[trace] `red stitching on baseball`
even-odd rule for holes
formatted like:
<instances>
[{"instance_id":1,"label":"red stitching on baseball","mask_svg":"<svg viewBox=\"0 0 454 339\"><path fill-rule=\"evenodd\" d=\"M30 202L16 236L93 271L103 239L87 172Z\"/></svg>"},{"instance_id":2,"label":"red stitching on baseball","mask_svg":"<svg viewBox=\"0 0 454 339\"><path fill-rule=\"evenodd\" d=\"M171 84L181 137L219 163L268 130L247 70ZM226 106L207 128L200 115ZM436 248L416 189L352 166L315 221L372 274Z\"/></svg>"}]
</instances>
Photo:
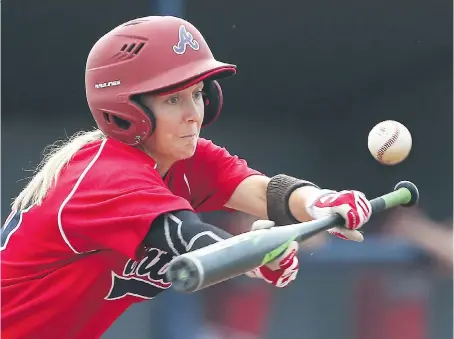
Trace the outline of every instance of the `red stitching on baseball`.
<instances>
[{"instance_id":1,"label":"red stitching on baseball","mask_svg":"<svg viewBox=\"0 0 454 339\"><path fill-rule=\"evenodd\" d=\"M400 132L398 125L393 123L394 127L395 125L395 130L393 134L380 148L377 153L378 160L382 161L382 158L384 154L397 140L399 136Z\"/></svg>"}]
</instances>

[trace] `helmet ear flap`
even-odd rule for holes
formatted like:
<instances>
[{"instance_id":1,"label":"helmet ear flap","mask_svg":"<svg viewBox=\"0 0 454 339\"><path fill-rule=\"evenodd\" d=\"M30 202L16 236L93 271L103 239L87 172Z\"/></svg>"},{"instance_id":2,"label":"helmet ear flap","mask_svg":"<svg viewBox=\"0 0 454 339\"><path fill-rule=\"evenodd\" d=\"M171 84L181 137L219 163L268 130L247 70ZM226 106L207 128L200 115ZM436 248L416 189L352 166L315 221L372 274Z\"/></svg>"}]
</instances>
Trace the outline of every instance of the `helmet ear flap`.
<instances>
[{"instance_id":1,"label":"helmet ear flap","mask_svg":"<svg viewBox=\"0 0 454 339\"><path fill-rule=\"evenodd\" d=\"M131 124L130 123L128 120L123 119L119 117L115 114L112 114L108 112L103 112L103 117L107 124L115 124L116 128L120 129L127 130L129 129Z\"/></svg>"},{"instance_id":2,"label":"helmet ear flap","mask_svg":"<svg viewBox=\"0 0 454 339\"><path fill-rule=\"evenodd\" d=\"M205 105L205 111L204 118L202 126L206 126L216 120L220 113L222 109L223 103L223 96L221 87L219 83L215 80L205 80L204 82L203 97Z\"/></svg>"},{"instance_id":3,"label":"helmet ear flap","mask_svg":"<svg viewBox=\"0 0 454 339\"><path fill-rule=\"evenodd\" d=\"M142 102L140 93L139 95L136 95L132 96L130 100L136 104L149 118L151 122L151 130L150 135L153 134L156 128L156 120L154 115L150 108Z\"/></svg>"}]
</instances>

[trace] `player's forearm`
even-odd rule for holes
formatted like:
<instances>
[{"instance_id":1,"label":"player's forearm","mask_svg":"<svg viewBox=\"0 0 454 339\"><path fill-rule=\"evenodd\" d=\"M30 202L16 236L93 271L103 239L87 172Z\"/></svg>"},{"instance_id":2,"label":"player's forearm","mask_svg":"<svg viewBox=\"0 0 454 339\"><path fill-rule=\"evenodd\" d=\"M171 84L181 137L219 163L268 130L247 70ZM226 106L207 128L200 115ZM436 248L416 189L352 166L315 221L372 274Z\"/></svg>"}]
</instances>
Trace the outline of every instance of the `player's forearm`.
<instances>
[{"instance_id":1,"label":"player's forearm","mask_svg":"<svg viewBox=\"0 0 454 339\"><path fill-rule=\"evenodd\" d=\"M267 196L268 188L271 178L264 176L255 175L247 178L239 185L226 205L227 207L253 215L261 219L269 219L268 212ZM288 203L289 209L294 218L301 222L307 221L312 219L305 207L308 201L314 193L315 193L320 189L314 186L308 185L296 189L291 193L288 199Z\"/></svg>"},{"instance_id":2,"label":"player's forearm","mask_svg":"<svg viewBox=\"0 0 454 339\"><path fill-rule=\"evenodd\" d=\"M242 181L235 190L228 202L224 205L227 207L236 210L241 211L265 220L268 219L267 212L267 203L266 192L269 181L270 183L270 178L260 175L252 175Z\"/></svg>"}]
</instances>

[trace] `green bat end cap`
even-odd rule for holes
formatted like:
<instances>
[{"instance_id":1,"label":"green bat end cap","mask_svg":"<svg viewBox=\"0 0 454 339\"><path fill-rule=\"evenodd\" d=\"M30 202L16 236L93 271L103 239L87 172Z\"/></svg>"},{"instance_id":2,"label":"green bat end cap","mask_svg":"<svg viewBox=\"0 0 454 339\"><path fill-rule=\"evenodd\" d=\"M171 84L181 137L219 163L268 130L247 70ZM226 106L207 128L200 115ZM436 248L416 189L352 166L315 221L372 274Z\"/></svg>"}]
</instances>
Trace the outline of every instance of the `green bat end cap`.
<instances>
[{"instance_id":1,"label":"green bat end cap","mask_svg":"<svg viewBox=\"0 0 454 339\"><path fill-rule=\"evenodd\" d=\"M394 191L396 191L402 188L404 188L408 190L411 196L408 202L407 203L402 205L402 206L409 207L414 205L418 203L419 197L419 192L416 186L416 185L409 181L401 181L394 187Z\"/></svg>"},{"instance_id":2,"label":"green bat end cap","mask_svg":"<svg viewBox=\"0 0 454 339\"><path fill-rule=\"evenodd\" d=\"M188 279L189 278L189 274L187 270L184 269L182 270L178 273L178 279L182 281L184 281Z\"/></svg>"}]
</instances>

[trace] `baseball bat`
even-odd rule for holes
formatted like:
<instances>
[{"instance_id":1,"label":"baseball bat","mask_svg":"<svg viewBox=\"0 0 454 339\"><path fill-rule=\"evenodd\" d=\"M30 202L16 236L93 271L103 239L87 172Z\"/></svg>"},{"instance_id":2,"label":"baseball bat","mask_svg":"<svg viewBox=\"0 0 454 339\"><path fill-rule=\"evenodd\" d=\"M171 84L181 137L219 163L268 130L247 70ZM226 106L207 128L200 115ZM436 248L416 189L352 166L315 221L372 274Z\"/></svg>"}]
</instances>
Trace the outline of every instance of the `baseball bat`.
<instances>
[{"instance_id":1,"label":"baseball bat","mask_svg":"<svg viewBox=\"0 0 454 339\"><path fill-rule=\"evenodd\" d=\"M243 274L270 262L284 252L292 240L302 241L318 233L344 223L343 217L336 215L313 221L251 231L230 238L191 252L186 253L176 257L170 262L166 275L168 279L172 284L173 288L179 291L188 293L197 291ZM395 187L393 191L370 201L373 214L399 206L410 206L416 204L419 198L419 193L417 187L409 181L401 181Z\"/></svg>"}]
</instances>

